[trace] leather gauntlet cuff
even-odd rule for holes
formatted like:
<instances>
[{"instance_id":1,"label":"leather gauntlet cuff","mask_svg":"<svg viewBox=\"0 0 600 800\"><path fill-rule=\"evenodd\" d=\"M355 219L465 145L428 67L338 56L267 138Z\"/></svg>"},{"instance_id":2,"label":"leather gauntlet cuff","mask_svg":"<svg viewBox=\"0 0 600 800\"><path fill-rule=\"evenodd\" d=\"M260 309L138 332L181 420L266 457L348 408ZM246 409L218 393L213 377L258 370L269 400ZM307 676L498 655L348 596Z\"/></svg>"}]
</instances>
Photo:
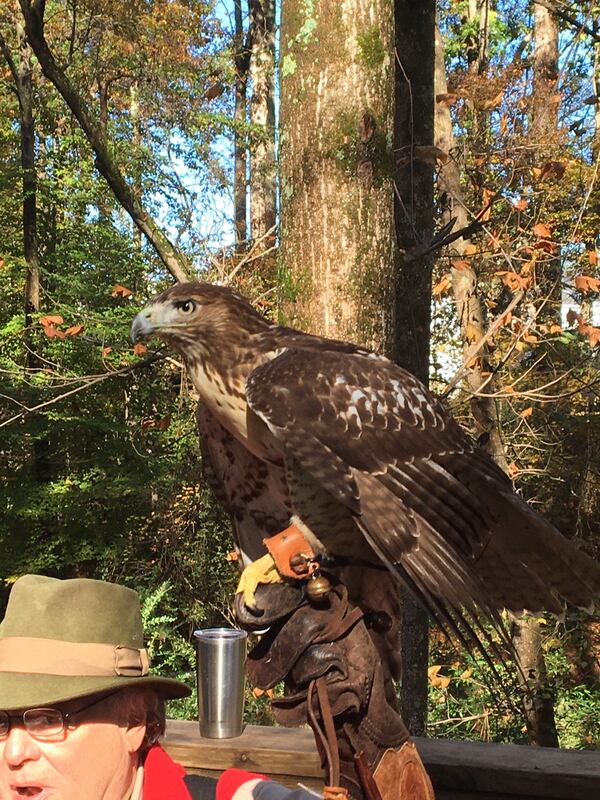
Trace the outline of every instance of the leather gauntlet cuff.
<instances>
[{"instance_id":1,"label":"leather gauntlet cuff","mask_svg":"<svg viewBox=\"0 0 600 800\"><path fill-rule=\"evenodd\" d=\"M297 593L294 600L300 600L294 609L290 593L282 594L279 586L263 586L258 601L263 608L278 608L278 612L269 611L270 628L249 654L247 665L248 676L253 684L264 689L270 688L280 681L285 683L284 696L272 700L273 713L278 722L286 726L300 725L309 721L314 730L323 761L329 765L328 783L338 784L331 772L331 745L314 727L325 730L327 725L322 703L317 703L316 682L320 681L325 690L332 720L339 768L339 784L348 790L351 796L360 800L366 796L356 768L355 755L360 752L372 773L385 751L398 748L409 739L409 734L398 713L386 700L382 668L378 653L365 622L361 609L350 604L345 586L329 576L333 586L326 602L317 606L309 604ZM267 601L266 594L274 589L279 591L272 596L273 604ZM285 607L279 603L284 599L288 601Z\"/></svg>"}]
</instances>

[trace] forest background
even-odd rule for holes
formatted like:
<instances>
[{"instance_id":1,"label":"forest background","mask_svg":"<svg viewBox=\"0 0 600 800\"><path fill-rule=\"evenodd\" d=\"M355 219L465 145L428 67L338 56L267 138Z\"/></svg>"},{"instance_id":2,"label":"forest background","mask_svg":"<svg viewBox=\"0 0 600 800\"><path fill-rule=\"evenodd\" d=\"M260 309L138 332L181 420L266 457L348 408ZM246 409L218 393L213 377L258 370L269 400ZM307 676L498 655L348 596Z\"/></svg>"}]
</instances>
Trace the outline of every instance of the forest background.
<instances>
[{"instance_id":1,"label":"forest background","mask_svg":"<svg viewBox=\"0 0 600 800\"><path fill-rule=\"evenodd\" d=\"M25 572L105 578L140 590L154 665L193 683L193 628L231 620L229 608L236 572L228 521L203 483L193 411L195 399L181 362L162 347L129 344L128 324L147 298L186 275L233 284L273 319L370 345L396 358L444 395L453 412L511 475L519 492L589 553L600 556L600 428L598 423L600 78L600 8L593 1L463 0L437 2L284 0L281 7L270 0L0 0L0 459L0 569L2 604L14 579ZM490 670L483 661L452 649L406 602L407 653L418 653L404 690L423 702L404 713L431 734L600 748L600 621L571 611L561 622L547 616L509 620L526 663L535 665L535 705L522 712L489 692ZM269 721L267 695L248 697L253 720ZM174 711L193 717L194 698Z\"/></svg>"}]
</instances>

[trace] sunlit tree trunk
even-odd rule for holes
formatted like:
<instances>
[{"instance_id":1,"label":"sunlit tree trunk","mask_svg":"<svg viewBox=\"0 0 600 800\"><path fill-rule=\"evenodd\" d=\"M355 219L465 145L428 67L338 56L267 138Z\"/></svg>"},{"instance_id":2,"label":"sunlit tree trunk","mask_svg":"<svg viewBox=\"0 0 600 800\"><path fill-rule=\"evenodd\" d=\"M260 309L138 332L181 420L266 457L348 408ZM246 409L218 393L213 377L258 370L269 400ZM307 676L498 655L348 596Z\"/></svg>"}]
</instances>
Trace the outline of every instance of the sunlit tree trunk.
<instances>
[{"instance_id":1,"label":"sunlit tree trunk","mask_svg":"<svg viewBox=\"0 0 600 800\"><path fill-rule=\"evenodd\" d=\"M557 141L558 109L556 82L558 74L558 23L556 17L546 7L534 2L534 59L531 121L529 136L533 157L542 164L550 155ZM554 716L554 707L552 691L549 684L542 646L542 634L540 626L535 617L525 615L521 617L513 617L513 642L521 667L520 683L522 687L528 736L530 742L536 745L558 747L559 743ZM539 323L554 321L560 315L561 291L561 258L548 254L536 266L536 281L540 299L547 302L538 318ZM544 367L543 363L539 370L543 375Z\"/></svg>"},{"instance_id":2,"label":"sunlit tree trunk","mask_svg":"<svg viewBox=\"0 0 600 800\"><path fill-rule=\"evenodd\" d=\"M558 19L547 7L534 2L534 62L532 99L531 142L542 156L556 141L559 98L557 92L558 64Z\"/></svg>"},{"instance_id":3,"label":"sunlit tree trunk","mask_svg":"<svg viewBox=\"0 0 600 800\"><path fill-rule=\"evenodd\" d=\"M448 223L455 218L454 230L461 230L471 223L463 191L457 151L450 110L442 99L448 92L444 59L444 44L440 31L436 30L435 92L441 99L435 106L435 144L448 158L439 168L437 179L438 196L442 212L442 223ZM462 236L447 247L451 262L452 289L460 328L464 354L485 335L485 314L478 292L477 266L471 258L464 257L471 240ZM488 437L487 449L501 467L506 470L508 466L498 424L498 412L495 401L487 396L481 397L476 394L486 385L485 394L493 393L493 385L486 378L489 368L487 347L483 346L475 358L469 360L466 382L473 393L471 408L478 431ZM452 266L455 261L459 266Z\"/></svg>"},{"instance_id":4,"label":"sunlit tree trunk","mask_svg":"<svg viewBox=\"0 0 600 800\"><path fill-rule=\"evenodd\" d=\"M395 256L392 171L393 79L393 8L390 0L363 3L352 0L318 0L310 6L300 0L289 0L283 5L281 39L281 282L287 319L298 326L328 336L357 341L381 351L391 350L391 289Z\"/></svg>"},{"instance_id":5,"label":"sunlit tree trunk","mask_svg":"<svg viewBox=\"0 0 600 800\"><path fill-rule=\"evenodd\" d=\"M250 158L251 162L250 183L251 235L255 241L264 238L269 234L274 237L274 228L276 221L276 177L275 144L274 87L275 59L274 51L275 13L275 0L250 0L250 77L252 85L252 96L250 106L250 120L254 129ZM272 243L265 241L265 247Z\"/></svg>"},{"instance_id":6,"label":"sunlit tree trunk","mask_svg":"<svg viewBox=\"0 0 600 800\"><path fill-rule=\"evenodd\" d=\"M424 0L418 4L405 0L395 0L396 101L394 146L397 158L395 170L395 226L398 245L405 254L398 268L394 304L394 339L392 353L395 360L416 375L427 385L429 375L432 256L411 257L411 250L429 241L433 233L433 168L430 160L419 156L419 148L432 147L434 134L434 73L435 3L431 0ZM401 657L402 661L401 716L414 736L425 732L427 713L428 618L425 611L408 592L404 591L401 598Z\"/></svg>"}]
</instances>

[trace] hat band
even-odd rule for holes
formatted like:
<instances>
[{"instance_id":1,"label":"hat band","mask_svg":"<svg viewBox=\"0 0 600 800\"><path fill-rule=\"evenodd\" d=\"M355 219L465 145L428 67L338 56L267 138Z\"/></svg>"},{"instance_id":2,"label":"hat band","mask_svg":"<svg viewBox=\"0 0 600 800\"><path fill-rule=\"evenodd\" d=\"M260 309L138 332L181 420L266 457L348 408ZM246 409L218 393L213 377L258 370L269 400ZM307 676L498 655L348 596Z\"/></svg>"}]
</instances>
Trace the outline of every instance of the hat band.
<instances>
[{"instance_id":1,"label":"hat band","mask_svg":"<svg viewBox=\"0 0 600 800\"><path fill-rule=\"evenodd\" d=\"M96 643L81 643L33 637L0 637L0 671L33 674L42 674L78 677L107 677L111 676L140 677L147 675L149 671L149 662L146 650L133 648L127 646Z\"/></svg>"}]
</instances>

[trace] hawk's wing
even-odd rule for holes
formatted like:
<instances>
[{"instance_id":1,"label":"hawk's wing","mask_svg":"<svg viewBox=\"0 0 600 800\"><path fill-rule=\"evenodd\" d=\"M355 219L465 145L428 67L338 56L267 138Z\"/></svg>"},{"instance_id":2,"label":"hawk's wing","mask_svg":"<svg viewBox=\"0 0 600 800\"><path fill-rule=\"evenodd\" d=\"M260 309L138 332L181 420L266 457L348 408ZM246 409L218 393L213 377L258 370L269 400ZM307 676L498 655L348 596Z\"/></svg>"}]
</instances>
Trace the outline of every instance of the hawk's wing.
<instances>
[{"instance_id":1,"label":"hawk's wing","mask_svg":"<svg viewBox=\"0 0 600 800\"><path fill-rule=\"evenodd\" d=\"M244 566L265 554L266 550L262 540L277 533L289 524L290 513L283 467L262 461L255 456L227 431L202 403L198 403L196 417L199 433L204 475L219 501L231 515L236 546L240 550Z\"/></svg>"},{"instance_id":2,"label":"hawk's wing","mask_svg":"<svg viewBox=\"0 0 600 800\"><path fill-rule=\"evenodd\" d=\"M466 609L476 621L479 611L496 620L498 608L561 611L563 599L585 607L600 590L600 568L515 495L509 479L461 429L416 378L381 356L290 349L254 371L247 382L247 402L280 443L287 459L299 466L352 513L367 540L383 562L405 580L440 621L464 620L461 609ZM327 529L313 531L327 546Z\"/></svg>"}]
</instances>

